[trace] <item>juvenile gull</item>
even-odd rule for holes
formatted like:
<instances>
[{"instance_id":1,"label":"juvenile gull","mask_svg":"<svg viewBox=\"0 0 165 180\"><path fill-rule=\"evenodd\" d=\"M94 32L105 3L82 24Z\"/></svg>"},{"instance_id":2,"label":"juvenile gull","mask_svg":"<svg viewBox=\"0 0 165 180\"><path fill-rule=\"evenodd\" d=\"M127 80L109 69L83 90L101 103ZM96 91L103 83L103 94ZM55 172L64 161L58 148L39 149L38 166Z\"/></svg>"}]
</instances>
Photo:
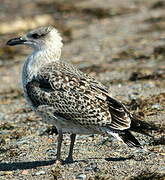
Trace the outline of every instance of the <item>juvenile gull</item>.
<instances>
[{"instance_id":1,"label":"juvenile gull","mask_svg":"<svg viewBox=\"0 0 165 180\"><path fill-rule=\"evenodd\" d=\"M58 133L57 160L60 160L62 140L63 140L63 133L71 133L71 139L69 155L66 159L67 161L72 162L73 160L72 155L76 134L102 134L111 135L124 142L129 146L141 147L141 146L137 139L133 136L129 130L132 130L137 132L144 133L144 129L147 128L147 123L135 119L129 112L124 105L111 97L106 87L92 77L85 74L72 65L60 59L61 53L61 49L63 45L61 36L54 27L48 26L50 27L42 27L31 31L21 37L12 39L6 43L10 46L23 44L33 48L33 52L25 61L22 72L22 81L25 97L28 103L35 112L41 116L43 120L56 126Z\"/></svg>"}]
</instances>

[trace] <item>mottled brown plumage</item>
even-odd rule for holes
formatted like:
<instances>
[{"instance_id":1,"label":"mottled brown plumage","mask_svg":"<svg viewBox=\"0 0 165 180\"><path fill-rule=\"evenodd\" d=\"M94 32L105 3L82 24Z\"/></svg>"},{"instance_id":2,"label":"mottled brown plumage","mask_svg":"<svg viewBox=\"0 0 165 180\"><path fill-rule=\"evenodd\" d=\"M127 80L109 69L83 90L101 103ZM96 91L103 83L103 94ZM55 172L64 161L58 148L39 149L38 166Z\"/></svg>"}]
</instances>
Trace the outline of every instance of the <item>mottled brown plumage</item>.
<instances>
[{"instance_id":1,"label":"mottled brown plumage","mask_svg":"<svg viewBox=\"0 0 165 180\"><path fill-rule=\"evenodd\" d=\"M135 120L123 104L112 98L106 87L92 77L85 74L72 65L60 59L62 43L60 35L54 27L44 27L32 31L28 33L20 38L16 38L8 41L8 45L26 44L34 49L34 51L27 59L24 64L22 76L22 79L25 97L27 101L34 111L42 117L45 122L55 125L59 133L57 153L57 159L60 160L62 136L65 132L71 133L71 142L69 154L67 160L72 161L72 153L76 134L90 134L92 133L112 135L123 141L125 143L130 146L140 147L140 143L136 139L130 132L131 129L139 132L147 127L147 123L145 125L140 121Z\"/></svg>"},{"instance_id":2,"label":"mottled brown plumage","mask_svg":"<svg viewBox=\"0 0 165 180\"><path fill-rule=\"evenodd\" d=\"M86 127L96 126L96 127L104 127L113 128L117 130L121 130L129 128L130 124L130 120L129 113L127 112L125 107L113 99L109 97L108 93L105 87L98 82L92 78L86 75L69 64L65 62L60 61L48 64L46 67L41 68L37 75L37 77L33 78L31 82L26 85L28 95L37 111L37 108L43 105L54 108L54 112L52 112L52 116L56 115L66 119L73 122L78 126L79 125Z\"/></svg>"}]
</instances>

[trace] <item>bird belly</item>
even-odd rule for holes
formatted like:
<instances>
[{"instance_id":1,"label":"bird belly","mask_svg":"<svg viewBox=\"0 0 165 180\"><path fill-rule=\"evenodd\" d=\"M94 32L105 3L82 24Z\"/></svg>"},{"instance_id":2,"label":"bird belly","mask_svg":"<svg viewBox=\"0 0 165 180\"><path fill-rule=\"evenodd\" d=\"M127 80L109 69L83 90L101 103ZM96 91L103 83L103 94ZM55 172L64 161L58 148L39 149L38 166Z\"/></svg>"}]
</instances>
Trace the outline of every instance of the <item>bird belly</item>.
<instances>
[{"instance_id":1,"label":"bird belly","mask_svg":"<svg viewBox=\"0 0 165 180\"><path fill-rule=\"evenodd\" d=\"M63 126L62 131L65 133L80 134L101 134L101 132L96 129L92 128L88 127L90 128L86 127L76 126L77 125L69 126L68 128L68 125L64 127Z\"/></svg>"},{"instance_id":2,"label":"bird belly","mask_svg":"<svg viewBox=\"0 0 165 180\"><path fill-rule=\"evenodd\" d=\"M51 124L55 126L56 126L57 130L62 130L63 133L82 134L100 134L102 133L98 127L94 126L83 126L79 124L74 122L73 120L69 119L67 119L67 120L58 116L54 116L53 112L53 108L46 108L43 106L44 107L39 107L41 108L36 110L36 111L39 116L43 118L41 119L46 123ZM44 108L45 110L43 110Z\"/></svg>"}]
</instances>

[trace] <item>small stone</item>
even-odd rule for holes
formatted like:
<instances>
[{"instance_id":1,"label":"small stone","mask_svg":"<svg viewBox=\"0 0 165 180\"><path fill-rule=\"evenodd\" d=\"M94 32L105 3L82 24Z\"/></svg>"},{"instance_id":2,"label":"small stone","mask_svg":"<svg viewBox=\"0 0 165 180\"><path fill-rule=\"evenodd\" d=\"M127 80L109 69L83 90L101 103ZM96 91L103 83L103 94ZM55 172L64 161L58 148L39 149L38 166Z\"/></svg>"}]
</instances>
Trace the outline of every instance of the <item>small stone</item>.
<instances>
[{"instance_id":1,"label":"small stone","mask_svg":"<svg viewBox=\"0 0 165 180\"><path fill-rule=\"evenodd\" d=\"M144 149L139 149L141 148L137 149L136 148L135 153L145 153L147 151Z\"/></svg>"},{"instance_id":2,"label":"small stone","mask_svg":"<svg viewBox=\"0 0 165 180\"><path fill-rule=\"evenodd\" d=\"M20 140L19 140L15 143L19 145L24 144L28 144L28 140L24 139Z\"/></svg>"},{"instance_id":3,"label":"small stone","mask_svg":"<svg viewBox=\"0 0 165 180\"><path fill-rule=\"evenodd\" d=\"M118 84L118 87L121 88L122 86L122 84Z\"/></svg>"},{"instance_id":4,"label":"small stone","mask_svg":"<svg viewBox=\"0 0 165 180\"><path fill-rule=\"evenodd\" d=\"M161 107L161 105L157 103L157 104L152 105L151 108L154 109L160 109Z\"/></svg>"},{"instance_id":5,"label":"small stone","mask_svg":"<svg viewBox=\"0 0 165 180\"><path fill-rule=\"evenodd\" d=\"M162 167L158 169L159 173L161 173L165 172L165 167Z\"/></svg>"},{"instance_id":6,"label":"small stone","mask_svg":"<svg viewBox=\"0 0 165 180\"><path fill-rule=\"evenodd\" d=\"M43 175L47 173L44 171L39 171L34 174L36 175Z\"/></svg>"},{"instance_id":7,"label":"small stone","mask_svg":"<svg viewBox=\"0 0 165 180\"><path fill-rule=\"evenodd\" d=\"M28 170L23 170L21 174L23 175L27 175L28 174Z\"/></svg>"},{"instance_id":8,"label":"small stone","mask_svg":"<svg viewBox=\"0 0 165 180\"><path fill-rule=\"evenodd\" d=\"M47 151L46 149L46 154L48 154L50 156L55 156L57 152L57 150L49 149Z\"/></svg>"},{"instance_id":9,"label":"small stone","mask_svg":"<svg viewBox=\"0 0 165 180\"><path fill-rule=\"evenodd\" d=\"M86 179L86 175L84 174L80 174L76 176L76 179L80 179L85 180Z\"/></svg>"},{"instance_id":10,"label":"small stone","mask_svg":"<svg viewBox=\"0 0 165 180\"><path fill-rule=\"evenodd\" d=\"M2 174L5 175L12 175L13 173L13 171L6 171Z\"/></svg>"},{"instance_id":11,"label":"small stone","mask_svg":"<svg viewBox=\"0 0 165 180\"><path fill-rule=\"evenodd\" d=\"M1 112L0 113L0 119L3 120L4 120L5 116L5 114Z\"/></svg>"},{"instance_id":12,"label":"small stone","mask_svg":"<svg viewBox=\"0 0 165 180\"><path fill-rule=\"evenodd\" d=\"M91 167L87 167L86 166L85 171L90 171L94 169Z\"/></svg>"},{"instance_id":13,"label":"small stone","mask_svg":"<svg viewBox=\"0 0 165 180\"><path fill-rule=\"evenodd\" d=\"M155 87L155 84L153 82L149 82L149 83L144 84L144 88L151 88Z\"/></svg>"}]
</instances>

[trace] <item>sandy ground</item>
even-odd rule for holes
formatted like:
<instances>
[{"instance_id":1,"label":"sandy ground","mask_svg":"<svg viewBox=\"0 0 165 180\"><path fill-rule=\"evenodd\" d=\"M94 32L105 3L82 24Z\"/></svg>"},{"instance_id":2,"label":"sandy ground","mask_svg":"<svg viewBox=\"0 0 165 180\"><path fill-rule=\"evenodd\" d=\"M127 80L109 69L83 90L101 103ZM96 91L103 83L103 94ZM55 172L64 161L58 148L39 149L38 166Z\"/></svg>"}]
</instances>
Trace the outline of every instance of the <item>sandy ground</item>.
<instances>
[{"instance_id":1,"label":"sandy ground","mask_svg":"<svg viewBox=\"0 0 165 180\"><path fill-rule=\"evenodd\" d=\"M73 0L68 1L64 0L59 1L29 0L22 1L16 0L1 0L0 9L0 123L0 179L27 180L77 179L92 180L121 180L158 179L165 180L165 139L164 135L165 123L165 110L164 112L165 102L165 2L154 0L147 1L143 0L90 0L79 1ZM24 47L17 47L13 48L5 46L5 42L12 37L15 37L33 28L44 25L49 25L51 24L58 28L64 39L64 46L62 54L63 58L78 66L81 70L95 77L104 84L109 87L110 94L125 104L134 114L148 122L156 124L160 129L158 132L151 132L154 138L134 133L144 147L144 149L130 148L111 137L106 137L98 135L78 135L74 151L74 158L75 162L71 164L65 164L58 167L54 165L56 153L57 137L56 132L52 127L42 122L27 106L22 93L20 81L20 74L23 61L31 50ZM63 158L67 157L70 139L67 133L64 138L62 153Z\"/></svg>"}]
</instances>

